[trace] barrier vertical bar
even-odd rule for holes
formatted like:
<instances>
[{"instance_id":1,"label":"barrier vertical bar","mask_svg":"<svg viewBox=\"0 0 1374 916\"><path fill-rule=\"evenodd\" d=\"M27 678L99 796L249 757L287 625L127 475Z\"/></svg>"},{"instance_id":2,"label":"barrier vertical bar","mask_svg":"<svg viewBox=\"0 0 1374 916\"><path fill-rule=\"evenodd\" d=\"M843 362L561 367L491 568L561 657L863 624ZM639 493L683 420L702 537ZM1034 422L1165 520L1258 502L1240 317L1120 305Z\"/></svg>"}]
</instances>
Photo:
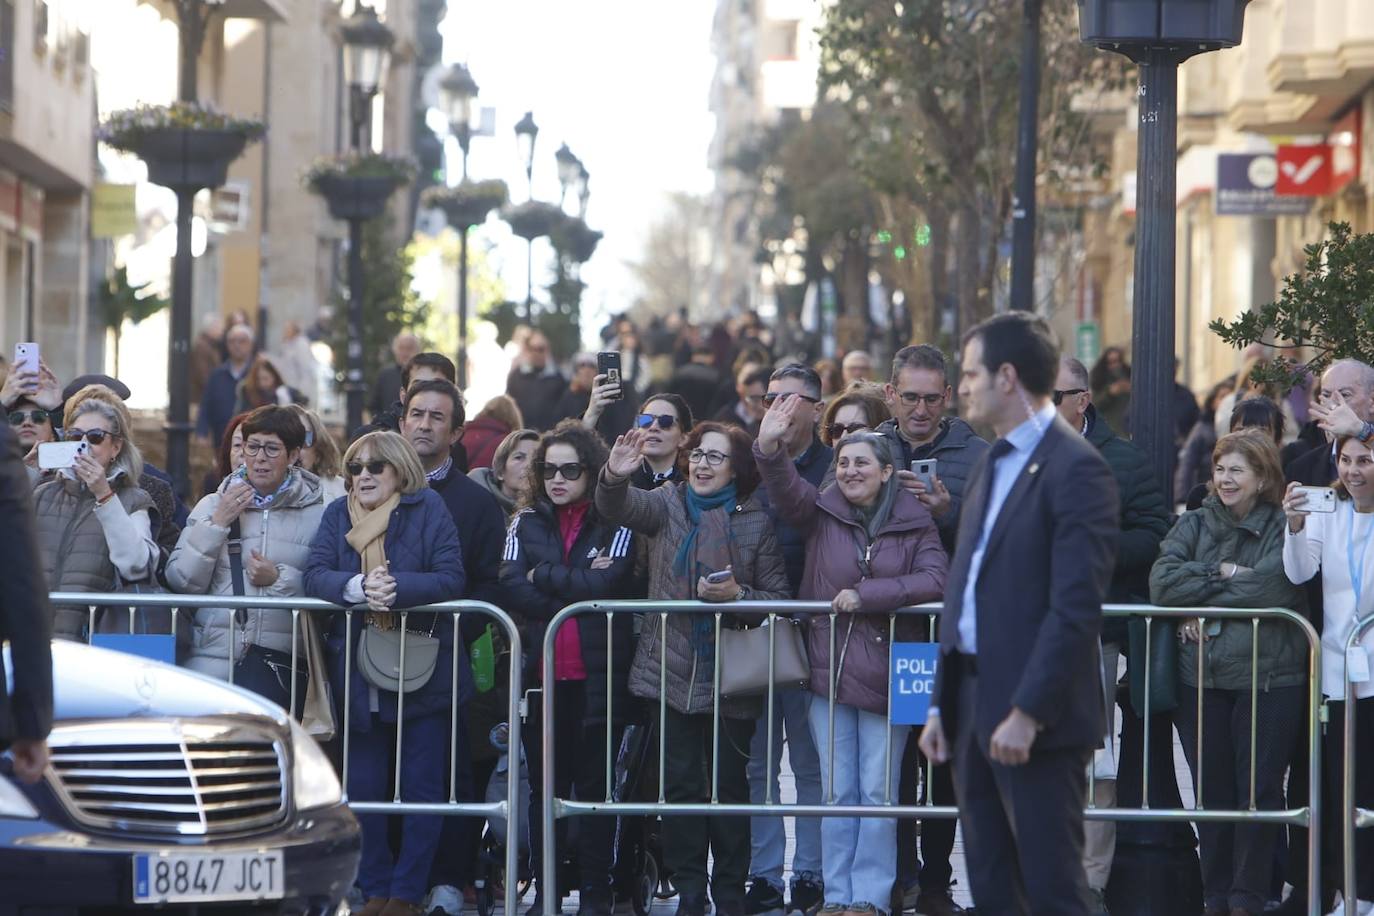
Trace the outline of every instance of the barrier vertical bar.
<instances>
[{"instance_id":1,"label":"barrier vertical bar","mask_svg":"<svg viewBox=\"0 0 1374 916\"><path fill-rule=\"evenodd\" d=\"M828 748L827 801L831 804L835 804L834 785L834 735L836 691L836 646L837 614L832 610L829 615L830 621L828 669Z\"/></svg>"},{"instance_id":2,"label":"barrier vertical bar","mask_svg":"<svg viewBox=\"0 0 1374 916\"><path fill-rule=\"evenodd\" d=\"M556 761L555 743L550 736L556 713L554 698L556 693L551 682L555 666L555 647L557 632L565 623L566 608L555 616L546 632L542 651L543 661L541 669L545 674L541 699L542 711L541 724L541 784L542 802L540 814L542 826L541 874L539 891L544 895L546 913L559 911L561 899L557 881L555 770ZM514 910L508 910L506 916L515 916ZM514 883L508 874L507 885Z\"/></svg>"},{"instance_id":3,"label":"barrier vertical bar","mask_svg":"<svg viewBox=\"0 0 1374 916\"><path fill-rule=\"evenodd\" d=\"M395 753L394 788L394 801L399 803L401 799L401 762L403 758L404 704L405 691L407 612L403 610L400 614L399 659Z\"/></svg>"},{"instance_id":4,"label":"barrier vertical bar","mask_svg":"<svg viewBox=\"0 0 1374 916\"><path fill-rule=\"evenodd\" d=\"M508 759L508 771L506 800L507 836L517 838L515 842L508 841L505 845L504 913L513 916L517 913L517 889L519 882L519 833L521 817L519 787L520 764L524 760L523 731L520 714L522 680L521 661L524 655L519 630L512 625L504 628L510 646L509 693L507 705L508 737L507 751ZM525 817L532 816L531 812L525 811Z\"/></svg>"},{"instance_id":5,"label":"barrier vertical bar","mask_svg":"<svg viewBox=\"0 0 1374 916\"><path fill-rule=\"evenodd\" d=\"M612 753L613 715L613 612L609 610L606 613L606 625L607 629L606 640L606 712L605 721L606 737L605 741L606 757L605 801L610 804L613 800L613 790L614 786Z\"/></svg>"},{"instance_id":6,"label":"barrier vertical bar","mask_svg":"<svg viewBox=\"0 0 1374 916\"><path fill-rule=\"evenodd\" d=\"M460 648L462 644L459 621L460 615L455 613L452 620L453 628L453 648L450 702L451 709L450 728L450 746L448 778L449 786L449 804L457 803L456 792L457 752L458 706L457 700L459 680Z\"/></svg>"},{"instance_id":7,"label":"barrier vertical bar","mask_svg":"<svg viewBox=\"0 0 1374 916\"><path fill-rule=\"evenodd\" d=\"M934 763L926 757L926 801L928 806L934 806L933 795L933 773ZM932 614L927 617L928 629L928 640L938 646L937 617ZM937 665L943 662L939 659Z\"/></svg>"},{"instance_id":8,"label":"barrier vertical bar","mask_svg":"<svg viewBox=\"0 0 1374 916\"><path fill-rule=\"evenodd\" d=\"M1311 624L1303 621L1309 641L1308 753L1310 777L1308 783L1308 897L1308 913L1321 913L1321 882L1320 859L1322 840L1320 729L1321 677L1320 640Z\"/></svg>"},{"instance_id":9,"label":"barrier vertical bar","mask_svg":"<svg viewBox=\"0 0 1374 916\"><path fill-rule=\"evenodd\" d=\"M1197 643L1197 682L1196 687L1197 691L1196 708L1197 715L1196 736L1197 742L1195 755L1196 765L1195 810L1204 810L1203 795L1203 765L1204 761L1203 740L1203 716L1204 710L1203 697L1205 641L1206 618L1198 618Z\"/></svg>"},{"instance_id":10,"label":"barrier vertical bar","mask_svg":"<svg viewBox=\"0 0 1374 916\"><path fill-rule=\"evenodd\" d=\"M344 696L343 744L342 776L344 801L348 800L348 778L350 767L351 713L353 650L353 628L352 624L353 612L347 609L343 611L345 635L344 672L343 690Z\"/></svg>"},{"instance_id":11,"label":"barrier vertical bar","mask_svg":"<svg viewBox=\"0 0 1374 916\"><path fill-rule=\"evenodd\" d=\"M1143 732L1142 797L1142 807L1146 809L1150 807L1149 779L1150 765L1151 721L1151 689L1152 627L1153 618L1147 615L1144 619L1146 627L1145 642L1144 703ZM1114 714L1111 714L1111 721L1114 721Z\"/></svg>"},{"instance_id":12,"label":"barrier vertical bar","mask_svg":"<svg viewBox=\"0 0 1374 916\"><path fill-rule=\"evenodd\" d=\"M292 619L291 650L290 702L289 713L291 718L299 719L297 703L298 683L297 672L299 648L298 636L300 611L294 608L291 612Z\"/></svg>"},{"instance_id":13,"label":"barrier vertical bar","mask_svg":"<svg viewBox=\"0 0 1374 916\"><path fill-rule=\"evenodd\" d=\"M235 609L228 611L229 618L228 635L228 648L227 653L228 673L227 682L232 685L234 682L234 673L236 657L236 640L235 627L238 611Z\"/></svg>"},{"instance_id":14,"label":"barrier vertical bar","mask_svg":"<svg viewBox=\"0 0 1374 916\"><path fill-rule=\"evenodd\" d=\"M664 804L666 800L665 772L666 762L666 714L667 704L666 700L667 674L666 650L668 623L668 614L662 611L661 616L660 649L660 717L658 767L659 804Z\"/></svg>"},{"instance_id":15,"label":"barrier vertical bar","mask_svg":"<svg viewBox=\"0 0 1374 916\"><path fill-rule=\"evenodd\" d=\"M712 753L711 768L711 790L710 799L712 804L718 803L718 789L721 711L721 660L720 643L722 614L717 611L714 615L713 689Z\"/></svg>"},{"instance_id":16,"label":"barrier vertical bar","mask_svg":"<svg viewBox=\"0 0 1374 916\"><path fill-rule=\"evenodd\" d=\"M771 804L773 800L772 784L774 780L773 766L774 730L775 684L775 663L776 615L770 611L767 618L769 633L768 679L766 703L766 748L765 771L765 804Z\"/></svg>"},{"instance_id":17,"label":"barrier vertical bar","mask_svg":"<svg viewBox=\"0 0 1374 916\"><path fill-rule=\"evenodd\" d=\"M1249 749L1249 810L1253 811L1257 809L1256 771L1257 757L1257 716L1259 616L1252 618L1252 664L1251 677L1252 681L1250 709L1251 721Z\"/></svg>"},{"instance_id":18,"label":"barrier vertical bar","mask_svg":"<svg viewBox=\"0 0 1374 916\"><path fill-rule=\"evenodd\" d=\"M889 687L887 694L885 757L885 783L884 804L888 805L892 803L892 765L893 737L891 677L889 673ZM895 641L895 626L896 614L892 612L889 616L889 670L891 666L891 648ZM833 745L833 733L831 739Z\"/></svg>"},{"instance_id":19,"label":"barrier vertical bar","mask_svg":"<svg viewBox=\"0 0 1374 916\"><path fill-rule=\"evenodd\" d=\"M1355 843L1356 839L1356 785L1354 767L1354 743L1356 736L1356 717L1355 712L1356 692L1343 659L1342 668L1344 674L1345 702L1343 727L1344 745L1344 760L1342 786L1343 802L1342 849L1343 895L1345 900L1358 900L1357 891Z\"/></svg>"}]
</instances>

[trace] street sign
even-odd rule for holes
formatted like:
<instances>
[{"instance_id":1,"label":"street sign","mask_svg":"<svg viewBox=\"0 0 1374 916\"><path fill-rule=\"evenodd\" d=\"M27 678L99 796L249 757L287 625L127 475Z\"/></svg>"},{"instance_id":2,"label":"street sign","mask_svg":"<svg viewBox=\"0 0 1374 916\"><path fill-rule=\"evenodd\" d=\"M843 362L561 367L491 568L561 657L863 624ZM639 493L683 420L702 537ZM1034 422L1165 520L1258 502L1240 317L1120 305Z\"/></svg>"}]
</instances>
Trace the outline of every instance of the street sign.
<instances>
[{"instance_id":1,"label":"street sign","mask_svg":"<svg viewBox=\"0 0 1374 916\"><path fill-rule=\"evenodd\" d=\"M1274 192L1281 197L1288 196L1311 197L1324 196L1330 192L1332 184L1332 152L1330 147L1324 144L1310 145L1280 145L1277 149L1276 156L1278 171Z\"/></svg>"},{"instance_id":2,"label":"street sign","mask_svg":"<svg viewBox=\"0 0 1374 916\"><path fill-rule=\"evenodd\" d=\"M1088 366L1096 362L1100 353L1100 327L1096 321L1085 321L1078 323L1076 330L1076 356L1078 360Z\"/></svg>"},{"instance_id":3,"label":"street sign","mask_svg":"<svg viewBox=\"0 0 1374 916\"><path fill-rule=\"evenodd\" d=\"M135 233L137 226L135 200L135 185L129 184L96 183L92 189L91 202L91 237L99 239L114 238Z\"/></svg>"},{"instance_id":4,"label":"street sign","mask_svg":"<svg viewBox=\"0 0 1374 916\"><path fill-rule=\"evenodd\" d=\"M1303 197L1277 196L1275 190L1280 175L1277 159L1273 153L1250 153L1228 154L1224 153L1217 156L1217 173L1215 211L1217 216L1262 216L1303 215L1310 209L1311 201Z\"/></svg>"},{"instance_id":5,"label":"street sign","mask_svg":"<svg viewBox=\"0 0 1374 916\"><path fill-rule=\"evenodd\" d=\"M940 646L936 643L895 643L891 645L890 664L890 690L891 724L902 725L921 725L925 723L931 700Z\"/></svg>"}]
</instances>

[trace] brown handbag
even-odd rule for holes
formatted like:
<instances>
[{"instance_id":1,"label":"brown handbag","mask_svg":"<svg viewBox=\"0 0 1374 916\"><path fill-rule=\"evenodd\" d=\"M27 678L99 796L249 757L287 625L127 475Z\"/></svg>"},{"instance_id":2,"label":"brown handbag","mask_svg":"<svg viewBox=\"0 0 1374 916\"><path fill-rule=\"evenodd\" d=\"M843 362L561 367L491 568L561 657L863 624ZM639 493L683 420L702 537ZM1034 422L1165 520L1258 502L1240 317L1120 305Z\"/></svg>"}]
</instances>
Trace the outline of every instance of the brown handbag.
<instances>
[{"instance_id":1,"label":"brown handbag","mask_svg":"<svg viewBox=\"0 0 1374 916\"><path fill-rule=\"evenodd\" d=\"M720 688L722 697L744 697L766 694L770 683L768 661L771 635L775 658L771 683L779 688L806 688L809 683L809 662L800 622L789 618L775 617L772 624L749 629L721 629L717 649L720 654Z\"/></svg>"}]
</instances>

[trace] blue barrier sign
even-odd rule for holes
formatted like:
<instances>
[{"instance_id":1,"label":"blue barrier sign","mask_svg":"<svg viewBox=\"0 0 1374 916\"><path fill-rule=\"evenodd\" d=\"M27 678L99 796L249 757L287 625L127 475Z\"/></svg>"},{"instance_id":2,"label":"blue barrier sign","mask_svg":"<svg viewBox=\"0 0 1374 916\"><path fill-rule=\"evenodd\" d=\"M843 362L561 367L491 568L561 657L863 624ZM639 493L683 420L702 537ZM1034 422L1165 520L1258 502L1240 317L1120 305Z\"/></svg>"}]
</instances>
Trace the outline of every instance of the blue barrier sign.
<instances>
[{"instance_id":1,"label":"blue barrier sign","mask_svg":"<svg viewBox=\"0 0 1374 916\"><path fill-rule=\"evenodd\" d=\"M915 642L911 643L892 643L890 660L891 723L898 725L920 725L925 724L934 686L939 649L938 643Z\"/></svg>"},{"instance_id":2,"label":"blue barrier sign","mask_svg":"<svg viewBox=\"0 0 1374 916\"><path fill-rule=\"evenodd\" d=\"M176 648L175 637L171 635L147 634L105 634L97 633L92 635L91 644L98 647L122 652L171 665L176 665Z\"/></svg>"}]
</instances>

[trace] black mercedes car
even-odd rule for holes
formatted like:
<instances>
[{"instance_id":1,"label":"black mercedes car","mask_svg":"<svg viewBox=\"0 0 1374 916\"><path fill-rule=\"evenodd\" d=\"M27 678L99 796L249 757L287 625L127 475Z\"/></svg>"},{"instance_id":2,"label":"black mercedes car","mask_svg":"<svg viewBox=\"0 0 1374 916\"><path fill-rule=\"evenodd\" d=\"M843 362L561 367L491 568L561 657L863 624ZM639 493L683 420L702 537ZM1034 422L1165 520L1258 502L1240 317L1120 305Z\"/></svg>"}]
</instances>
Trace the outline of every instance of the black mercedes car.
<instances>
[{"instance_id":1,"label":"black mercedes car","mask_svg":"<svg viewBox=\"0 0 1374 916\"><path fill-rule=\"evenodd\" d=\"M54 642L55 722L49 742L53 758L44 779L30 788L13 779L9 759L0 757L0 916L108 913L112 910L207 914L343 914L360 857L360 832L354 816L341 801L340 783L325 753L281 708L229 684L135 656L67 642Z\"/></svg>"}]
</instances>

